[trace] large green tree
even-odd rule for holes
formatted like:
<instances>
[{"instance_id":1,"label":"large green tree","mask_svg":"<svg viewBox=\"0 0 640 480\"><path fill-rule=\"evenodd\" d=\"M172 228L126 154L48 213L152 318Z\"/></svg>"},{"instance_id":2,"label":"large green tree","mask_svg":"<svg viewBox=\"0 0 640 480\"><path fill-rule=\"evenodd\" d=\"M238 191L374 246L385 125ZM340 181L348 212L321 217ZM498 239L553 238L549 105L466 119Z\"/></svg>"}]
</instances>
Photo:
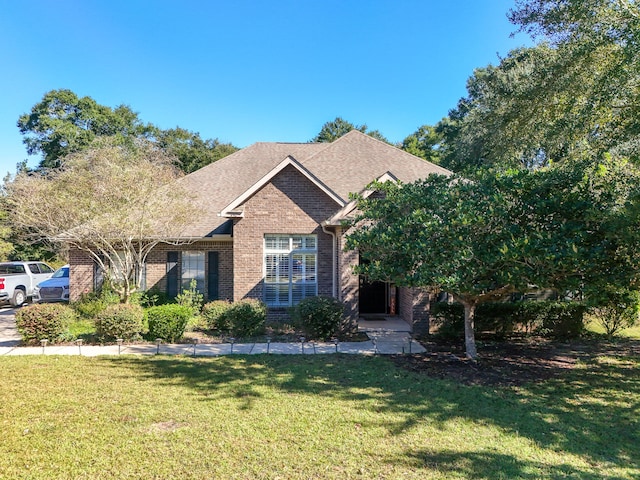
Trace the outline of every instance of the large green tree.
<instances>
[{"instance_id":1,"label":"large green tree","mask_svg":"<svg viewBox=\"0 0 640 480\"><path fill-rule=\"evenodd\" d=\"M140 139L152 141L176 159L176 165L187 174L238 150L232 144L219 142L218 139L202 139L198 133L191 132L180 127L164 130L148 123L143 123L138 116L129 106L121 105L113 108L99 104L90 97L78 97L73 91L63 89L51 91L45 94L42 100L32 107L31 112L23 114L18 121L18 127L23 135L28 154L42 154L39 168L43 169L59 167L63 157L90 147L96 138L107 137L114 141L130 146Z\"/></svg>"},{"instance_id":2,"label":"large green tree","mask_svg":"<svg viewBox=\"0 0 640 480\"><path fill-rule=\"evenodd\" d=\"M112 108L99 104L89 96L79 97L69 89L47 91L40 102L33 106L30 112L20 116L17 125L23 135L28 154L42 154L40 168L55 168L60 166L60 159L67 155L87 148L95 138L101 136L118 137L122 139L144 137L155 133L155 126L144 124L130 107L123 105Z\"/></svg>"},{"instance_id":3,"label":"large green tree","mask_svg":"<svg viewBox=\"0 0 640 480\"><path fill-rule=\"evenodd\" d=\"M465 307L465 350L469 357L475 357L474 317L477 304L499 298L511 292L539 288L554 288L560 291L587 294L614 283L637 284L640 238L636 228L638 217L631 207L637 204L640 175L634 166L605 158L599 161L583 161L535 171L520 170L498 175L484 173L471 182L457 176L433 176L413 184L378 183L372 186L383 194L359 200L360 214L348 236L347 248L358 249L364 258L369 260L358 267L359 271L374 279L449 292Z\"/></svg>"},{"instance_id":4,"label":"large green tree","mask_svg":"<svg viewBox=\"0 0 640 480\"><path fill-rule=\"evenodd\" d=\"M334 141L352 130L357 130L379 140L389 143L389 141L377 130L369 130L366 124L362 125L356 125L341 118L342 117L337 117L332 121L326 122L322 127L319 133L310 141L315 142L324 142L329 143Z\"/></svg>"},{"instance_id":5,"label":"large green tree","mask_svg":"<svg viewBox=\"0 0 640 480\"><path fill-rule=\"evenodd\" d=\"M520 0L510 14L510 19L523 31L534 35L541 42L534 47L516 49L500 60L498 65L477 69L467 83L468 93L436 128L445 137L442 146L443 165L457 171L473 172L479 168L506 167L532 168L589 156L601 156L606 152L640 162L640 57L640 12L636 2L625 0Z\"/></svg>"},{"instance_id":6,"label":"large green tree","mask_svg":"<svg viewBox=\"0 0 640 480\"><path fill-rule=\"evenodd\" d=\"M218 160L238 150L238 148L229 143L222 143L217 139L211 139L203 140L198 133L191 132L179 127L171 129L158 131L156 138L158 146L177 158L179 168L186 173L190 173Z\"/></svg>"},{"instance_id":7,"label":"large green tree","mask_svg":"<svg viewBox=\"0 0 640 480\"><path fill-rule=\"evenodd\" d=\"M404 139L401 145L402 149L412 154L434 163L439 164L441 155L440 148L443 138L441 133L433 126L427 125L423 125Z\"/></svg>"}]
</instances>

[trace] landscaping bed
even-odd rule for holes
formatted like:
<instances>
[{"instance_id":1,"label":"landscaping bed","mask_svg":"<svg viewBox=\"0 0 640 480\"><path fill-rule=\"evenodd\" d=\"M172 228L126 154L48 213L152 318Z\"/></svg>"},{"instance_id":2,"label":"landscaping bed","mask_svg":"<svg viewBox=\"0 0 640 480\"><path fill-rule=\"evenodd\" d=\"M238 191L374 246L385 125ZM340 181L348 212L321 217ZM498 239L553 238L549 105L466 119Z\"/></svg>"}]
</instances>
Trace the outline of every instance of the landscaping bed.
<instances>
[{"instance_id":1,"label":"landscaping bed","mask_svg":"<svg viewBox=\"0 0 640 480\"><path fill-rule=\"evenodd\" d=\"M620 339L614 342L597 339L587 339L568 342L556 342L541 338L513 339L497 342L478 343L479 357L476 361L465 358L463 348L431 341L422 341L427 350L425 354L403 355L392 356L394 362L400 367L432 377L453 380L460 383L472 385L516 386L534 382L539 382L561 376L576 366L578 362L591 363L599 356L631 356L640 357L640 340Z\"/></svg>"}]
</instances>

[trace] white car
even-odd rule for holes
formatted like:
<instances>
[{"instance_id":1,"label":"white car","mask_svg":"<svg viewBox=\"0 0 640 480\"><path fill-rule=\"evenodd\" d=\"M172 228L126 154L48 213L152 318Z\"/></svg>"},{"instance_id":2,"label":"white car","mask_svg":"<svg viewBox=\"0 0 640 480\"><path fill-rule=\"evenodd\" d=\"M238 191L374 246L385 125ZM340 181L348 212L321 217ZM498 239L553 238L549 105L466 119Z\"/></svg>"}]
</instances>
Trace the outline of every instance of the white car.
<instances>
[{"instance_id":1,"label":"white car","mask_svg":"<svg viewBox=\"0 0 640 480\"><path fill-rule=\"evenodd\" d=\"M60 301L69 302L69 265L65 265L54 272L51 278L39 283L34 289L33 298L33 302L56 302Z\"/></svg>"}]
</instances>

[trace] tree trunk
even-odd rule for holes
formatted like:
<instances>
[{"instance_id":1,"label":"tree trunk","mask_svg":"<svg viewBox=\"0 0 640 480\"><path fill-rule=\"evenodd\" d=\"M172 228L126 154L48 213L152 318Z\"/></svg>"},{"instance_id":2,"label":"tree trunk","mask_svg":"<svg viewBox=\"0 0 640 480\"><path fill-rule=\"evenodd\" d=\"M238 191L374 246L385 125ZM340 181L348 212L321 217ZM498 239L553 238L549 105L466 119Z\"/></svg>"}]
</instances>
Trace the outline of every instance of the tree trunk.
<instances>
[{"instance_id":1,"label":"tree trunk","mask_svg":"<svg viewBox=\"0 0 640 480\"><path fill-rule=\"evenodd\" d=\"M476 359L477 355L477 352L475 340L474 324L476 304L472 303L463 302L464 310L465 343L466 353L467 358Z\"/></svg>"}]
</instances>

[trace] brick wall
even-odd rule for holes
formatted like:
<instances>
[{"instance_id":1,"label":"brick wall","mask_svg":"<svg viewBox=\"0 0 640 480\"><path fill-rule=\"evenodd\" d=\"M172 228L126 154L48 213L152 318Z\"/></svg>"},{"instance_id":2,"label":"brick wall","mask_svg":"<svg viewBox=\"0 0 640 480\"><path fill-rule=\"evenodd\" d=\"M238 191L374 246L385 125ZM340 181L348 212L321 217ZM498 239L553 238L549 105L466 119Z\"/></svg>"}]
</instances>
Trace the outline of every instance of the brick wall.
<instances>
[{"instance_id":1,"label":"brick wall","mask_svg":"<svg viewBox=\"0 0 640 480\"><path fill-rule=\"evenodd\" d=\"M180 252L187 251L201 251L205 252L205 272L209 272L208 257L208 252L213 251L219 252L219 298L232 300L233 296L233 244L230 239L229 241L202 241L181 245L160 244L147 256L147 289L156 288L161 291L165 292L167 288L166 268L167 256L167 252L174 251ZM209 300L206 297L208 289L208 277L205 273L205 300Z\"/></svg>"},{"instance_id":2,"label":"brick wall","mask_svg":"<svg viewBox=\"0 0 640 480\"><path fill-rule=\"evenodd\" d=\"M69 253L70 275L69 281L70 291L70 300L75 301L79 299L83 293L89 292L93 290L94 282L94 261L90 254L76 248L70 248Z\"/></svg>"},{"instance_id":3,"label":"brick wall","mask_svg":"<svg viewBox=\"0 0 640 480\"><path fill-rule=\"evenodd\" d=\"M401 318L411 325L414 333L421 334L429 334L429 309L431 296L429 292L419 288L399 288L400 314Z\"/></svg>"},{"instance_id":4,"label":"brick wall","mask_svg":"<svg viewBox=\"0 0 640 480\"><path fill-rule=\"evenodd\" d=\"M178 245L159 244L148 254L146 263L147 289L155 288L161 291L166 291L166 273L167 251L205 251L205 272L208 271L208 256L206 252L213 251L219 252L219 295L221 299L233 299L233 245L232 241L201 241L190 244ZM71 249L69 254L70 258L70 297L72 301L79 299L83 292L93 291L94 283L94 261L88 253L77 249ZM205 274L205 300L208 287L208 279Z\"/></svg>"},{"instance_id":5,"label":"brick wall","mask_svg":"<svg viewBox=\"0 0 640 480\"><path fill-rule=\"evenodd\" d=\"M244 204L244 217L235 221L233 267L235 277L234 292L234 300L249 298L263 299L263 254L265 234L290 234L317 235L318 243L318 295L332 295L332 266L333 236L324 233L320 224L340 207L314 184L293 167L289 165Z\"/></svg>"},{"instance_id":6,"label":"brick wall","mask_svg":"<svg viewBox=\"0 0 640 480\"><path fill-rule=\"evenodd\" d=\"M339 299L343 301L345 305L345 314L348 320L355 326L359 316L359 277L353 271L353 267L357 265L359 261L359 256L356 250L345 251L346 234L349 232L338 227L338 237L341 255L340 256L338 276L340 280Z\"/></svg>"}]
</instances>

